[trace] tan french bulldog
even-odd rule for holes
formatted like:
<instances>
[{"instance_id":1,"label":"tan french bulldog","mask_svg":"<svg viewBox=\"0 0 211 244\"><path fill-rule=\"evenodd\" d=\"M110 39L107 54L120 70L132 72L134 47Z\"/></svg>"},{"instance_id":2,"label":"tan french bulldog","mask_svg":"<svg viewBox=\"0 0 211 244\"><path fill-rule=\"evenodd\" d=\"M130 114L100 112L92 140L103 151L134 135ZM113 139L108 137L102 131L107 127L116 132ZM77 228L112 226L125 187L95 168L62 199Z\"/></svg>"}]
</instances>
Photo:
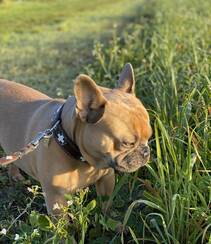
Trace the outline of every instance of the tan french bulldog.
<instances>
[{"instance_id":1,"label":"tan french bulldog","mask_svg":"<svg viewBox=\"0 0 211 244\"><path fill-rule=\"evenodd\" d=\"M64 194L74 192L80 188L95 184L98 195L106 196L110 196L113 192L115 181L114 170L125 172L133 172L146 164L149 158L150 152L148 145L148 140L151 135L151 130L148 113L141 102L135 97L135 83L133 70L131 64L126 64L120 76L115 89L110 89L98 86L89 76L83 75L79 75L76 80L74 86L74 93L75 97L69 97L67 100L53 99L33 89L17 83L5 80L0 80L0 144L7 154L19 150L35 137L37 133L50 127L55 111L64 103L63 109L61 115L62 125L68 136L78 147L85 161L76 159L65 153L53 136L47 144L42 141L37 149L12 165L10 171L13 177L20 178L19 168L39 181L45 194L45 199L47 207L49 213L54 213L54 203L66 204Z\"/></svg>"}]
</instances>

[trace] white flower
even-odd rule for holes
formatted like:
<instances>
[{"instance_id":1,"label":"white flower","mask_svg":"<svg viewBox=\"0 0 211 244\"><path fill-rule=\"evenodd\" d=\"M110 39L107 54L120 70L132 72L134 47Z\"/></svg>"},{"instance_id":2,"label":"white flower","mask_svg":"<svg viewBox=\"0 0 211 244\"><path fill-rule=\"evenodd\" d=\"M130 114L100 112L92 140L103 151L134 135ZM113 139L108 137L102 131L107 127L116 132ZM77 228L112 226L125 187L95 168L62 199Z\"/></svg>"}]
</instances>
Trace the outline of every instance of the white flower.
<instances>
[{"instance_id":1,"label":"white flower","mask_svg":"<svg viewBox=\"0 0 211 244\"><path fill-rule=\"evenodd\" d=\"M6 235L7 231L4 227L0 232L0 234L5 235Z\"/></svg>"},{"instance_id":2,"label":"white flower","mask_svg":"<svg viewBox=\"0 0 211 244\"><path fill-rule=\"evenodd\" d=\"M70 200L68 202L67 200L67 205L70 206L74 203L72 202L74 201Z\"/></svg>"},{"instance_id":3,"label":"white flower","mask_svg":"<svg viewBox=\"0 0 211 244\"><path fill-rule=\"evenodd\" d=\"M27 189L29 192L33 192L33 189L29 187L27 187Z\"/></svg>"},{"instance_id":4,"label":"white flower","mask_svg":"<svg viewBox=\"0 0 211 244\"><path fill-rule=\"evenodd\" d=\"M20 238L19 234L15 234L15 236L14 240L16 241L20 239Z\"/></svg>"},{"instance_id":5,"label":"white flower","mask_svg":"<svg viewBox=\"0 0 211 244\"><path fill-rule=\"evenodd\" d=\"M33 234L39 234L38 229L34 229L33 232Z\"/></svg>"},{"instance_id":6,"label":"white flower","mask_svg":"<svg viewBox=\"0 0 211 244\"><path fill-rule=\"evenodd\" d=\"M40 236L38 229L34 229L31 235L32 238Z\"/></svg>"},{"instance_id":7,"label":"white flower","mask_svg":"<svg viewBox=\"0 0 211 244\"><path fill-rule=\"evenodd\" d=\"M60 207L58 203L55 203L53 206L53 210L60 209Z\"/></svg>"}]
</instances>

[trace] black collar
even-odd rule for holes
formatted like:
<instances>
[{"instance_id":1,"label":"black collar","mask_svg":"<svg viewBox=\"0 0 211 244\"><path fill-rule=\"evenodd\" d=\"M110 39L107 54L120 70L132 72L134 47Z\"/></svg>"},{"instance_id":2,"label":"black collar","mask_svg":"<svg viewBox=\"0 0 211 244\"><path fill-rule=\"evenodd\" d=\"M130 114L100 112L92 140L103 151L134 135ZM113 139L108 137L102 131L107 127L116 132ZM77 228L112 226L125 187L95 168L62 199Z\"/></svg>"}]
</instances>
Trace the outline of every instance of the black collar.
<instances>
[{"instance_id":1,"label":"black collar","mask_svg":"<svg viewBox=\"0 0 211 244\"><path fill-rule=\"evenodd\" d=\"M68 135L64 129L62 125L62 120L61 116L64 105L64 103L56 112L56 116L54 120L53 119L53 124L57 123L57 124L53 132L54 137L56 142L58 143L65 153L66 153L70 156L73 157L78 160L82 160L83 162L83 158L79 148L76 144Z\"/></svg>"}]
</instances>

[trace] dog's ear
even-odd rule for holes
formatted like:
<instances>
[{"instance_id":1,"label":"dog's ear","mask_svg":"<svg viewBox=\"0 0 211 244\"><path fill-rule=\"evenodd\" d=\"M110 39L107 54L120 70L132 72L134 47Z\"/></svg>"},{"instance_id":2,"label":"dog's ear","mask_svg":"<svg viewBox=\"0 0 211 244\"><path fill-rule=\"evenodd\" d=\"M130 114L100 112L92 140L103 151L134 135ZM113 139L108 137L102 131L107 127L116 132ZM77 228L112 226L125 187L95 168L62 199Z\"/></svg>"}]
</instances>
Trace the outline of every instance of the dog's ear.
<instances>
[{"instance_id":1,"label":"dog's ear","mask_svg":"<svg viewBox=\"0 0 211 244\"><path fill-rule=\"evenodd\" d=\"M120 75L119 79L117 83L117 88L125 92L130 93L134 95L135 95L135 82L133 68L131 64L129 63L127 63L124 67Z\"/></svg>"},{"instance_id":2,"label":"dog's ear","mask_svg":"<svg viewBox=\"0 0 211 244\"><path fill-rule=\"evenodd\" d=\"M95 123L99 121L102 117L104 113L105 107L105 105L107 101L102 92L95 82L88 76L82 74L77 77L75 81L74 89L74 93L76 98L76 108L79 116L82 121L90 123Z\"/></svg>"}]
</instances>

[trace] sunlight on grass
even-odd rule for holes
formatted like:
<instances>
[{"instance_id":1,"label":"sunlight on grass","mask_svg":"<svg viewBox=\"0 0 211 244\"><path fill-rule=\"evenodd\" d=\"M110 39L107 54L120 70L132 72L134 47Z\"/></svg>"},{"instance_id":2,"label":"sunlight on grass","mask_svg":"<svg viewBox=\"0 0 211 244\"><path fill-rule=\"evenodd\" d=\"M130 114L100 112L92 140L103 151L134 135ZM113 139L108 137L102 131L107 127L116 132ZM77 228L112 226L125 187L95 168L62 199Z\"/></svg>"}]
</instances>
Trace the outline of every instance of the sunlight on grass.
<instances>
[{"instance_id":1,"label":"sunlight on grass","mask_svg":"<svg viewBox=\"0 0 211 244\"><path fill-rule=\"evenodd\" d=\"M113 30L113 26L116 25L120 28L125 23L136 16L142 1L138 0L133 1L133 5L129 0L109 1L101 1L97 0L88 2L72 0L65 1L58 0L54 1L19 1L5 5L1 5L0 12L0 77L24 83L32 86L51 95L63 96L67 97L70 93L72 88L72 81L82 70L80 68L88 63L92 63L92 41L99 39L108 39Z\"/></svg>"}]
</instances>

